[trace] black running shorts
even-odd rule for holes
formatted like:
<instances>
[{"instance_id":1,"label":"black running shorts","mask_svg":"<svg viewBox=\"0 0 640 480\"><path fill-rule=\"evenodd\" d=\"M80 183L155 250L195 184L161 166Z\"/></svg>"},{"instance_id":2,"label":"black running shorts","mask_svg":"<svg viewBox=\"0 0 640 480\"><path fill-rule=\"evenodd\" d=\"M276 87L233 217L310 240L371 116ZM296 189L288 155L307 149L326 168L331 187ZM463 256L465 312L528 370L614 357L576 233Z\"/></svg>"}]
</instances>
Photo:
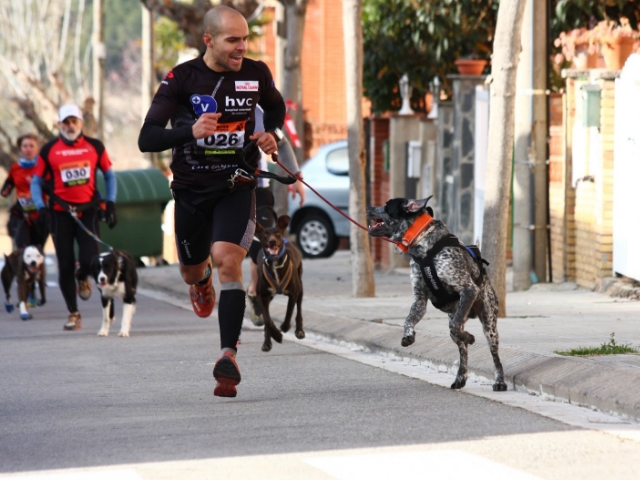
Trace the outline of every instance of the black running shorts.
<instances>
[{"instance_id":1,"label":"black running shorts","mask_svg":"<svg viewBox=\"0 0 640 480\"><path fill-rule=\"evenodd\" d=\"M205 200L201 202L202 194L188 190L174 190L175 206L175 215L174 219L176 244L180 262L184 265L196 265L202 263L209 257L212 244L221 241L236 244L248 251L254 236L256 212L255 201L255 194L253 189L238 189L238 190Z\"/></svg>"}]
</instances>

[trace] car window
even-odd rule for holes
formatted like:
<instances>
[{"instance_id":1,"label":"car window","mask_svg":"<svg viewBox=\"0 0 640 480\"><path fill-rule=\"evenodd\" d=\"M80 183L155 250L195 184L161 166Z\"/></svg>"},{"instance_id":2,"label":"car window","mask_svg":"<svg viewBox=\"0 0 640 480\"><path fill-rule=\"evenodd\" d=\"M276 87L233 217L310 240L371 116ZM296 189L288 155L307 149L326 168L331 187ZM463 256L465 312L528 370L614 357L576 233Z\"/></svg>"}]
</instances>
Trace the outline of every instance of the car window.
<instances>
[{"instance_id":1,"label":"car window","mask_svg":"<svg viewBox=\"0 0 640 480\"><path fill-rule=\"evenodd\" d=\"M334 150L327 154L326 161L326 166L328 171L335 175L347 176L349 172L349 167L348 148L340 148Z\"/></svg>"}]
</instances>

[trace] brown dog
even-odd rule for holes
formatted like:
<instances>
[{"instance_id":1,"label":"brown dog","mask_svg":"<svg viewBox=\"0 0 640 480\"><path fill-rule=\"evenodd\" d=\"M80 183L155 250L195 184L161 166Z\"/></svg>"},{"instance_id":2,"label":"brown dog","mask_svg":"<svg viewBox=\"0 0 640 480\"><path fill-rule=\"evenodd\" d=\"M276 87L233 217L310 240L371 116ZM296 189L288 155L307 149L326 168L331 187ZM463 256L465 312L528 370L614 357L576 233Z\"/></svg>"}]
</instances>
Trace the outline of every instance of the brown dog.
<instances>
[{"instance_id":1,"label":"brown dog","mask_svg":"<svg viewBox=\"0 0 640 480\"><path fill-rule=\"evenodd\" d=\"M27 305L32 306L36 305L41 306L46 303L46 295L45 291L46 283L46 269L42 250L39 246L31 245L24 248L12 252L9 256L5 255L5 264L0 274L6 297L5 308L10 314L14 308L11 295L11 288L14 278L16 279L18 293L20 316L22 320L30 320L32 316L27 309ZM35 301L35 284L39 285L40 299Z\"/></svg>"},{"instance_id":2,"label":"brown dog","mask_svg":"<svg viewBox=\"0 0 640 480\"><path fill-rule=\"evenodd\" d=\"M258 272L258 280L256 290L257 301L263 315L265 339L261 350L267 352L272 348L272 337L278 344L282 342L282 332L287 332L290 327L294 306L297 305L295 334L298 339L303 339L305 335L301 310L301 306L303 295L301 255L297 248L283 236L290 221L290 216L284 215L277 219L276 226L269 228L264 228L257 222L256 227L256 234L260 240L261 248L257 258ZM278 331L269 314L269 304L276 294L282 294L288 296L288 301L285 319Z\"/></svg>"}]
</instances>

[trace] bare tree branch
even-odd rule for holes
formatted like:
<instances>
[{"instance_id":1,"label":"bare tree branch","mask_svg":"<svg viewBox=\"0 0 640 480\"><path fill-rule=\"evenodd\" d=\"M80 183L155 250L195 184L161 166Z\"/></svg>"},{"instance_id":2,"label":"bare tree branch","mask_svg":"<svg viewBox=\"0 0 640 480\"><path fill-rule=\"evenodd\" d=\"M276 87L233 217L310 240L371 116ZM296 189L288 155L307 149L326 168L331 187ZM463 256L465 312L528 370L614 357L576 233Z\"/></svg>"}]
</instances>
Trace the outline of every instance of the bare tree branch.
<instances>
[{"instance_id":1,"label":"bare tree branch","mask_svg":"<svg viewBox=\"0 0 640 480\"><path fill-rule=\"evenodd\" d=\"M204 49L204 45L202 41L202 25L204 16L209 9L216 5L221 4L232 7L239 11L245 18L249 18L262 3L257 0L194 0L192 4L188 4L177 1L169 0L140 0L148 9L170 19L178 24L178 28L185 33L185 42L186 46L197 49L202 52Z\"/></svg>"}]
</instances>

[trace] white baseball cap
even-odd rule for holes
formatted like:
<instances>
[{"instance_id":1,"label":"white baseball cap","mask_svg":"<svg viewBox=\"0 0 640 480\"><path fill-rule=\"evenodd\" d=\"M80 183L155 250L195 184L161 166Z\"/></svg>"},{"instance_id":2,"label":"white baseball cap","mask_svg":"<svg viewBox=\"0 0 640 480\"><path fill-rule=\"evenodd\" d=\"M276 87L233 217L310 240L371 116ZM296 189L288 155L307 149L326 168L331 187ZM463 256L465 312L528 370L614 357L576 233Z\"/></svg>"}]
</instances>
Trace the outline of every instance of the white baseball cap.
<instances>
[{"instance_id":1,"label":"white baseball cap","mask_svg":"<svg viewBox=\"0 0 640 480\"><path fill-rule=\"evenodd\" d=\"M59 112L59 121L62 122L69 117L75 117L81 120L83 120L82 112L78 106L74 104L68 104L60 107Z\"/></svg>"}]
</instances>

